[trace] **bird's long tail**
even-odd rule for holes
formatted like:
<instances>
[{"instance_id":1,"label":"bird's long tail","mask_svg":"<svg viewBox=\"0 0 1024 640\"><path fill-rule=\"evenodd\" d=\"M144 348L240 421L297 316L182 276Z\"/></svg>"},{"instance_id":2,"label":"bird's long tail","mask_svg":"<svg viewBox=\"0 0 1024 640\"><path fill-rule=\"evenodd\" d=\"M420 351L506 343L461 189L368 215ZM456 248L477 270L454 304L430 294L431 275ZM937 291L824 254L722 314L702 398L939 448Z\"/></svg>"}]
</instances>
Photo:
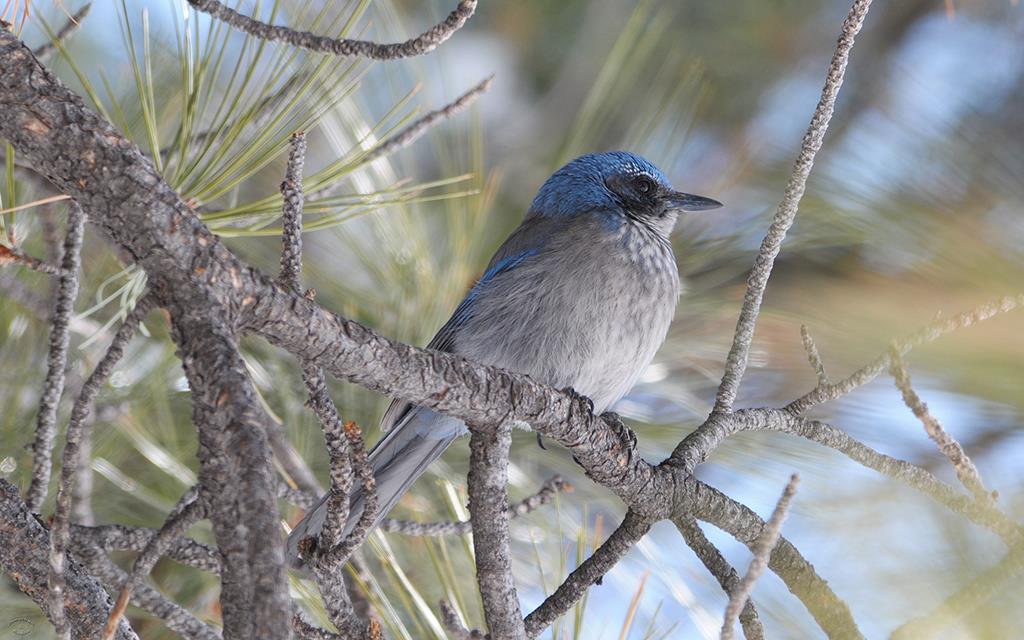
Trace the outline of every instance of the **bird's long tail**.
<instances>
[{"instance_id":1,"label":"bird's long tail","mask_svg":"<svg viewBox=\"0 0 1024 640\"><path fill-rule=\"evenodd\" d=\"M369 454L369 462L375 477L379 509L371 527L376 527L411 485L447 448L453 440L464 432L463 423L423 408L414 408L375 445ZM287 540L287 553L293 564L300 566L298 542L305 537L319 535L327 514L327 500L330 494L325 494L319 501L294 528ZM364 488L357 481L350 499L350 512L346 521L342 540L351 533L363 513L365 498Z\"/></svg>"}]
</instances>

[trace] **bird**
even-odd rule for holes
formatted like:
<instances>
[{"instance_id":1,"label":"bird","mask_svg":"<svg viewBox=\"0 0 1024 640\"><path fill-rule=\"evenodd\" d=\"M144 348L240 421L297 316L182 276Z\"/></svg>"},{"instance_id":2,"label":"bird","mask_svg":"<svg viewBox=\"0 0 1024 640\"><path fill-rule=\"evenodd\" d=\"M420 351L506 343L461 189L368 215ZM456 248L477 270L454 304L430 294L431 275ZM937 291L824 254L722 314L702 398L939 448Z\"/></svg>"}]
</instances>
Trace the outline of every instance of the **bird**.
<instances>
[{"instance_id":1,"label":"bird","mask_svg":"<svg viewBox=\"0 0 1024 640\"><path fill-rule=\"evenodd\" d=\"M524 374L559 389L567 388L590 399L594 413L603 413L627 393L650 362L665 339L677 305L681 285L670 236L680 212L711 210L723 205L714 199L676 191L659 168L637 154L624 151L584 154L561 167L544 182L518 228L500 246L484 272L426 348L456 354L477 362ZM396 398L382 415L382 437L367 456L375 477L379 509L375 527L409 487L467 429L462 421ZM326 517L328 493L296 526L287 539L291 559L298 563L300 539L318 536ZM365 498L361 487L354 487L343 537L352 531L362 512Z\"/></svg>"}]
</instances>

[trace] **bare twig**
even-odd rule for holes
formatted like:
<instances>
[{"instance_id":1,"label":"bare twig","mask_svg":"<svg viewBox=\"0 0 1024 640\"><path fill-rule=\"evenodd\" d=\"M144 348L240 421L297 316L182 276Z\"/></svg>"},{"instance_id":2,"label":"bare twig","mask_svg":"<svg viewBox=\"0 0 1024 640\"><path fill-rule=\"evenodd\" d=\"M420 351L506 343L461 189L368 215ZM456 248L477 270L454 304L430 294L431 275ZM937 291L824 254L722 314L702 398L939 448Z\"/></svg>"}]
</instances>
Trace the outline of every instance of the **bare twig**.
<instances>
[{"instance_id":1,"label":"bare twig","mask_svg":"<svg viewBox=\"0 0 1024 640\"><path fill-rule=\"evenodd\" d=\"M80 253L84 232L85 214L76 202L68 208L67 231L61 263L62 273L60 277L51 318L51 328L49 344L48 369L41 399L33 445L33 464L31 481L26 497L26 503L31 511L39 513L46 498L52 470L52 450L56 432L57 413L64 387L69 341L69 323L79 286Z\"/></svg>"},{"instance_id":2,"label":"bare twig","mask_svg":"<svg viewBox=\"0 0 1024 640\"><path fill-rule=\"evenodd\" d=\"M383 519L378 527L382 531L412 536L429 537L437 537L468 534L472 532L472 521L441 522L425 523L403 520ZM508 511L510 517L515 518L525 515L549 503L558 492L571 490L571 487L561 476L557 475L544 482L541 489L536 493L515 504L509 506Z\"/></svg>"},{"instance_id":3,"label":"bare twig","mask_svg":"<svg viewBox=\"0 0 1024 640\"><path fill-rule=\"evenodd\" d=\"M714 411L720 414L731 410L747 365L757 319L763 297L774 263L786 234L793 222L817 153L821 148L844 76L850 53L871 4L871 0L855 0L843 25L836 49L831 60L822 93L802 142L800 150L782 200L776 211L768 232L763 241L747 282L747 288L732 345L726 361L724 374L716 396Z\"/></svg>"},{"instance_id":4,"label":"bare twig","mask_svg":"<svg viewBox=\"0 0 1024 640\"><path fill-rule=\"evenodd\" d=\"M95 397L123 355L125 347L132 338L140 323L152 307L152 297L144 296L116 333L111 344L95 369L83 385L72 409L67 431L50 538L51 545L49 559L51 570L49 578L50 598L55 611L63 608L63 602L65 556L70 540L69 521L77 476L83 464L83 446L89 442L89 417ZM61 624L55 623L57 634L66 636L68 630ZM83 466L89 466L87 458Z\"/></svg>"},{"instance_id":5,"label":"bare twig","mask_svg":"<svg viewBox=\"0 0 1024 640\"><path fill-rule=\"evenodd\" d=\"M890 371L906 405L922 423L927 434L951 463L960 482L980 501L992 500L992 494L986 489L977 469L958 441L949 434L931 413L926 405L913 389L909 373L897 347L894 343L890 350Z\"/></svg>"},{"instance_id":6,"label":"bare twig","mask_svg":"<svg viewBox=\"0 0 1024 640\"><path fill-rule=\"evenodd\" d=\"M144 551L158 532L158 529L111 524L94 526L71 525L72 545L95 547L103 551ZM186 537L175 537L166 546L166 556L180 563L205 571L218 574L222 571L222 560L219 551L214 547Z\"/></svg>"},{"instance_id":7,"label":"bare twig","mask_svg":"<svg viewBox=\"0 0 1024 640\"><path fill-rule=\"evenodd\" d=\"M969 614L988 601L1004 595L1006 583L1024 572L1024 546L1019 545L1009 551L1000 561L969 582L965 587L950 595L932 611L925 615L910 620L895 630L890 636L890 640L908 640L941 636L958 619Z\"/></svg>"},{"instance_id":8,"label":"bare twig","mask_svg":"<svg viewBox=\"0 0 1024 640\"><path fill-rule=\"evenodd\" d=\"M996 316L1024 306L1024 293L1004 297L951 317L934 321L908 337L895 343L900 355L905 355L916 346L935 340L954 331L968 327ZM788 404L784 409L795 414L800 414L817 405L843 396L873 380L891 365L890 351L885 351L874 360L841 381L825 385L819 385L813 390Z\"/></svg>"},{"instance_id":9,"label":"bare twig","mask_svg":"<svg viewBox=\"0 0 1024 640\"><path fill-rule=\"evenodd\" d=\"M61 266L51 264L45 261L25 253L15 248L0 245L0 266L4 266L8 264L15 264L20 265L41 273L58 276L65 275Z\"/></svg>"},{"instance_id":10,"label":"bare twig","mask_svg":"<svg viewBox=\"0 0 1024 640\"><path fill-rule=\"evenodd\" d=\"M364 542L379 511L379 502L376 490L375 477L369 461L361 430L356 423L349 421L344 426L344 432L347 439L353 468L356 477L360 480L363 490L363 510L358 521L345 540L327 555L326 561L330 563L339 564L345 560Z\"/></svg>"},{"instance_id":11,"label":"bare twig","mask_svg":"<svg viewBox=\"0 0 1024 640\"><path fill-rule=\"evenodd\" d=\"M467 629L461 619L458 613L452 605L446 600L442 599L439 603L439 607L442 615L442 622L445 628L454 640L484 640L490 637L476 629Z\"/></svg>"},{"instance_id":12,"label":"bare twig","mask_svg":"<svg viewBox=\"0 0 1024 640\"><path fill-rule=\"evenodd\" d=\"M415 38L400 43L386 44L350 39L336 39L275 25L270 25L241 14L216 0L189 0L189 4L196 9L223 21L236 29L263 40L280 42L311 51L347 57L361 57L379 60L393 60L426 54L433 50L459 30L474 13L477 5L477 0L460 0L458 6L443 21Z\"/></svg>"},{"instance_id":13,"label":"bare twig","mask_svg":"<svg viewBox=\"0 0 1024 640\"><path fill-rule=\"evenodd\" d=\"M165 597L160 592L146 584L141 584L132 594L131 602L158 618L170 629L188 640L220 640L221 636L219 630L199 620L184 608ZM127 574L96 547L85 545L76 545L72 550L73 556L79 560L108 586L115 589L129 578ZM91 635L90 640L99 636ZM126 622L122 619L120 625Z\"/></svg>"},{"instance_id":14,"label":"bare twig","mask_svg":"<svg viewBox=\"0 0 1024 640\"><path fill-rule=\"evenodd\" d=\"M735 622L746 603L755 583L765 570L771 553L778 541L782 525L799 482L799 474L793 474L785 488L753 551L753 557L746 573L735 590L730 595L730 599L725 611L721 635L722 640L732 640L735 636Z\"/></svg>"},{"instance_id":15,"label":"bare twig","mask_svg":"<svg viewBox=\"0 0 1024 640\"><path fill-rule=\"evenodd\" d=\"M740 577L718 549L707 539L696 520L687 516L680 516L672 520L688 545L718 582L727 595L731 597L740 584ZM752 599L748 598L739 615L739 620L746 640L764 640L765 634Z\"/></svg>"},{"instance_id":16,"label":"bare twig","mask_svg":"<svg viewBox=\"0 0 1024 640\"><path fill-rule=\"evenodd\" d=\"M817 347L806 325L801 325L801 334L802 342L808 358L809 363L816 373L819 385L826 385L830 383L824 364Z\"/></svg>"},{"instance_id":17,"label":"bare twig","mask_svg":"<svg viewBox=\"0 0 1024 640\"><path fill-rule=\"evenodd\" d=\"M92 6L91 2L82 6L75 14L71 15L55 36L53 40L42 45L33 50L33 54L36 58L43 59L53 54L58 48L57 43L64 44L81 26L82 21L87 17Z\"/></svg>"},{"instance_id":18,"label":"bare twig","mask_svg":"<svg viewBox=\"0 0 1024 640\"><path fill-rule=\"evenodd\" d=\"M283 201L282 214L282 238L283 246L278 279L281 284L299 292L302 262L302 217L304 202L302 187L302 179L306 149L306 138L304 132L295 132L291 138L285 176L280 189Z\"/></svg>"},{"instance_id":19,"label":"bare twig","mask_svg":"<svg viewBox=\"0 0 1024 640\"><path fill-rule=\"evenodd\" d=\"M390 155L413 144L439 122L460 112L475 102L480 95L489 89L493 81L493 75L488 77L444 107L428 113L393 135L387 138L354 159L355 166L361 166ZM312 190L309 196L317 198L323 198L331 196L340 188L338 183Z\"/></svg>"},{"instance_id":20,"label":"bare twig","mask_svg":"<svg viewBox=\"0 0 1024 640\"><path fill-rule=\"evenodd\" d=\"M769 558L768 567L785 583L788 588L805 606L829 638L855 639L864 638L846 603L836 595L827 582L818 575L813 565L804 558L798 549L784 537L780 537ZM692 515L699 520L707 522L727 532L754 552L767 525L753 510L725 495L713 487L691 477L686 481L692 501L690 507Z\"/></svg>"},{"instance_id":21,"label":"bare twig","mask_svg":"<svg viewBox=\"0 0 1024 640\"><path fill-rule=\"evenodd\" d=\"M493 432L471 428L470 451L470 465L468 477L469 506L473 525L473 539L478 583L487 627L492 635L498 638L513 640L525 640L527 636L511 569L511 557L507 507L508 457L511 444L511 422L502 422Z\"/></svg>"},{"instance_id":22,"label":"bare twig","mask_svg":"<svg viewBox=\"0 0 1024 640\"><path fill-rule=\"evenodd\" d=\"M650 530L651 523L632 511L627 511L625 518L619 526L599 548L567 577L565 581L539 606L525 618L525 626L528 637L534 638L540 635L547 627L576 603L592 585L605 575L626 553L638 541Z\"/></svg>"},{"instance_id":23,"label":"bare twig","mask_svg":"<svg viewBox=\"0 0 1024 640\"><path fill-rule=\"evenodd\" d=\"M489 89L494 79L492 74L450 103L439 109L431 111L392 136L384 140L368 151L360 160L360 164L365 164L390 155L412 144L440 121L450 118L475 102L478 97Z\"/></svg>"},{"instance_id":24,"label":"bare twig","mask_svg":"<svg viewBox=\"0 0 1024 640\"><path fill-rule=\"evenodd\" d=\"M104 640L109 640L132 595L159 560L179 536L185 534L189 527L205 515L205 504L202 500L199 486L194 486L184 494L156 534L150 538L142 552L136 557L130 573L123 582L120 592L105 629Z\"/></svg>"}]
</instances>

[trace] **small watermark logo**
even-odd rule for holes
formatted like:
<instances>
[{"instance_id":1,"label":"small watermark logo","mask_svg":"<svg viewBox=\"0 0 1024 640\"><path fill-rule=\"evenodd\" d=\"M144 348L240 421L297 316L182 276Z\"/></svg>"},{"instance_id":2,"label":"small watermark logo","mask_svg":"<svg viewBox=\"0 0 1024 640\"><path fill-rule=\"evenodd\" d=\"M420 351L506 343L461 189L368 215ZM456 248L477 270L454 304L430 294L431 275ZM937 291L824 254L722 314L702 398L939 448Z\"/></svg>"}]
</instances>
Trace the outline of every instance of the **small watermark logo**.
<instances>
[{"instance_id":1,"label":"small watermark logo","mask_svg":"<svg viewBox=\"0 0 1024 640\"><path fill-rule=\"evenodd\" d=\"M34 624L28 618L18 617L10 620L7 625L7 635L16 638L26 638L33 632Z\"/></svg>"}]
</instances>

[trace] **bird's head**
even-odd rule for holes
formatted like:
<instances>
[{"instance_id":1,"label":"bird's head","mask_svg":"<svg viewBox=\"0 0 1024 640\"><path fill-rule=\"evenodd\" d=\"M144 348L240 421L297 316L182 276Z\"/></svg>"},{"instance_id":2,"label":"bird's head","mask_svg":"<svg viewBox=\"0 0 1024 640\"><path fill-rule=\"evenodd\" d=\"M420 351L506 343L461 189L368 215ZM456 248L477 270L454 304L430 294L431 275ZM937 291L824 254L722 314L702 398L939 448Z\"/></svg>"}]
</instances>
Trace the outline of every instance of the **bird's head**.
<instances>
[{"instance_id":1,"label":"bird's head","mask_svg":"<svg viewBox=\"0 0 1024 640\"><path fill-rule=\"evenodd\" d=\"M717 208L723 205L715 200L674 190L663 173L653 164L636 154L620 151L583 155L573 160L554 173L543 185L531 205L530 215L544 217L570 217L592 215L606 216L612 223L617 218L624 218L668 231L674 222L675 214L681 211L698 211Z\"/></svg>"}]
</instances>

